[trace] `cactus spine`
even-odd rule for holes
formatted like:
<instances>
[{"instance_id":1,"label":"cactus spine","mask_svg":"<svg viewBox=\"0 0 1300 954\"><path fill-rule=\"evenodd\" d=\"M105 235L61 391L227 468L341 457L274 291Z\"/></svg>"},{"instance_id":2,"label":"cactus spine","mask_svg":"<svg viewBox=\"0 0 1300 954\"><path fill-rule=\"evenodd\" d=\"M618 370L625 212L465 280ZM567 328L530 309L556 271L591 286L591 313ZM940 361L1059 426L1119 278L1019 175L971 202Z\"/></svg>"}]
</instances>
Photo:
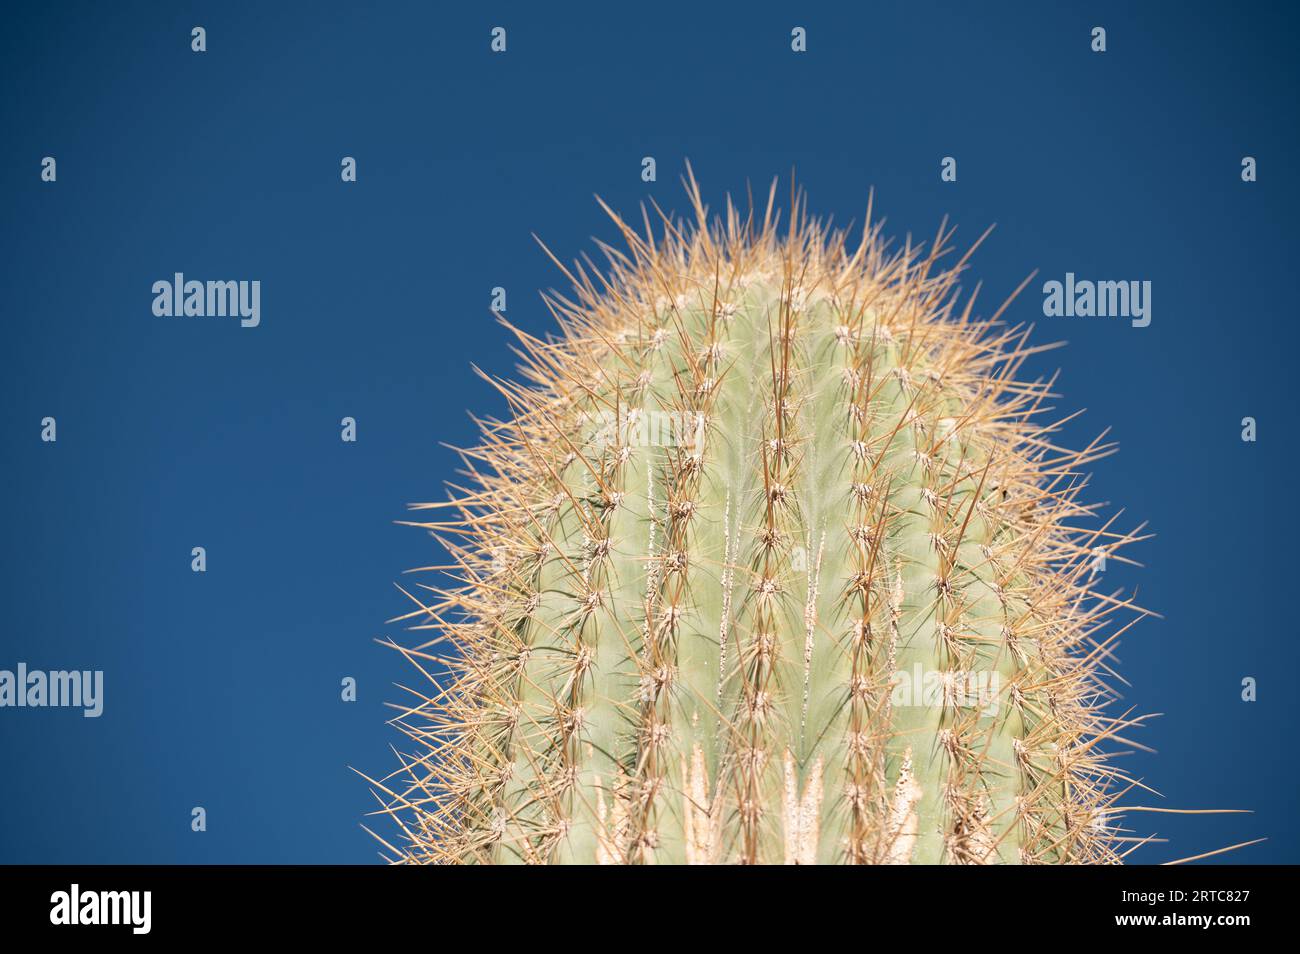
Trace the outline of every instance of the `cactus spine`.
<instances>
[{"instance_id":1,"label":"cactus spine","mask_svg":"<svg viewBox=\"0 0 1300 954\"><path fill-rule=\"evenodd\" d=\"M416 695L398 723L419 748L380 786L406 840L391 853L395 862L674 863L1066 863L1119 861L1113 799L1124 781L1098 745L1130 723L1104 714L1108 618L1131 603L1092 594L1093 558L1135 538L1076 526L1093 512L1077 500L1081 467L1110 449L1096 442L1080 453L1060 450L1042 416L1049 385L1014 378L1030 348L1024 331L977 319L956 285L966 261L940 268L952 232L942 229L928 253L910 244L891 252L875 224L856 243L808 218L797 194L785 225L770 193L761 220L728 204L722 219L710 219L690 178L694 225L668 217L638 234L613 213L628 249L605 248L609 268L566 268L574 293L546 297L563 334L543 341L516 329L527 383L493 381L512 409L507 420L484 422L481 446L463 452L473 484L456 492L445 519L414 523L441 539L455 561L453 588L425 587L404 619L437 638L406 652L436 684Z\"/></svg>"}]
</instances>

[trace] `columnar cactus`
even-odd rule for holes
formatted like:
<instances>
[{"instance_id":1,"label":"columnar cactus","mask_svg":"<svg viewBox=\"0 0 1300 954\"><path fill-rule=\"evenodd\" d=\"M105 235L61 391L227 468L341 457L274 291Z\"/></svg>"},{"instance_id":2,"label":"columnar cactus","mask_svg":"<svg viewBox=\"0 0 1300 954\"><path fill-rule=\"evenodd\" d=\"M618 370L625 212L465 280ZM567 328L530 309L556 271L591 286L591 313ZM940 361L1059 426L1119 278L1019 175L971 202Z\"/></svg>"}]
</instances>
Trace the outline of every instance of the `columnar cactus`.
<instances>
[{"instance_id":1,"label":"columnar cactus","mask_svg":"<svg viewBox=\"0 0 1300 954\"><path fill-rule=\"evenodd\" d=\"M889 249L874 224L855 242L808 219L798 196L784 225L770 195L761 222L729 204L722 219L709 219L691 178L694 225L667 217L640 235L611 213L627 240L602 274L589 264L566 272L576 291L547 297L562 334L543 341L515 329L528 383L493 382L510 404L509 420L484 423L482 445L465 453L473 486L456 490L448 518L424 523L453 555L455 586L414 592L408 620L437 638L406 652L430 680L398 721L419 748L381 786L404 835L392 861L495 863L1066 863L1119 861L1114 802L1118 776L1099 745L1128 723L1104 715L1108 617L1130 603L1091 593L1098 561L1133 536L1078 529L1080 467L1109 449L1061 450L1041 418L1049 385L1014 378L1030 348L1024 332L974 318L956 283L966 261L940 268L951 233L942 229L932 249Z\"/></svg>"}]
</instances>

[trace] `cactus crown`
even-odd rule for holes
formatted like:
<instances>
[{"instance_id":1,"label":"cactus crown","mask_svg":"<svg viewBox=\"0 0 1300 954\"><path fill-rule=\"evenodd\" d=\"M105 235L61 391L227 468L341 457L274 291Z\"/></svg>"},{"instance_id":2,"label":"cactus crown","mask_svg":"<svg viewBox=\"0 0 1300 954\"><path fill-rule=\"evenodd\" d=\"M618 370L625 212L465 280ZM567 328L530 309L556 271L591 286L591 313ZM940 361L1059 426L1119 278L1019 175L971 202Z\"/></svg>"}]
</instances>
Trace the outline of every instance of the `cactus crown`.
<instances>
[{"instance_id":1,"label":"cactus crown","mask_svg":"<svg viewBox=\"0 0 1300 954\"><path fill-rule=\"evenodd\" d=\"M390 860L405 862L1063 863L1119 861L1116 792L1128 785L1100 744L1133 723L1104 713L1111 695L1099 678L1115 639L1109 619L1132 603L1091 592L1096 559L1137 537L1094 528L1079 469L1111 449L1098 441L1076 453L1055 446L1056 423L1042 423L1050 383L1015 380L1030 347L1026 331L976 319L956 284L968 257L940 268L952 232L942 227L928 252L909 243L891 251L869 214L859 242L810 219L797 192L783 224L771 188L763 215L732 206L711 220L689 175L694 224L663 215L640 235L610 211L628 247L603 247L609 266L564 269L575 291L546 297L562 334L544 341L515 329L527 383L492 380L510 404L509 420L483 422L481 445L463 452L472 485L454 490L447 519L411 522L435 534L454 558L454 587L426 586L402 620L437 635L405 652L431 680L396 721L417 747L379 787L405 838Z\"/></svg>"}]
</instances>

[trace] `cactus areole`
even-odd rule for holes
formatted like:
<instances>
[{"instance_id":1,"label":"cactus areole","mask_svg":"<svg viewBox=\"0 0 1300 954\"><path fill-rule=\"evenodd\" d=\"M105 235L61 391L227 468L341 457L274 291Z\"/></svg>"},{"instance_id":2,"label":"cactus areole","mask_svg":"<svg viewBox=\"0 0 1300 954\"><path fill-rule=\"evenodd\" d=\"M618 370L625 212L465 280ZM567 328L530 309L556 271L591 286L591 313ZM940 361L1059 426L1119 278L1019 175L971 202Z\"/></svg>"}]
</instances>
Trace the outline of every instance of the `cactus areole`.
<instances>
[{"instance_id":1,"label":"cactus areole","mask_svg":"<svg viewBox=\"0 0 1300 954\"><path fill-rule=\"evenodd\" d=\"M380 786L402 836L390 860L408 863L1100 863L1119 861L1113 799L1122 780L1100 745L1126 723L1103 713L1110 616L1132 604L1091 593L1096 558L1135 538L1092 528L1092 509L1077 500L1084 466L1110 447L1058 448L1045 383L1017 380L1028 332L978 317L956 283L967 259L946 265L948 230L927 248L887 243L874 223L850 237L808 218L799 194L784 217L773 202L710 217L690 177L693 222L667 217L636 231L611 212L627 247L605 249L608 266L564 269L574 291L546 296L560 332L543 340L515 329L525 381L491 380L510 407L504 420L484 422L480 445L463 452L471 477L423 523L451 553L452 571L406 591L414 605L402 619L431 638L403 648L426 678L397 722L416 748Z\"/></svg>"}]
</instances>

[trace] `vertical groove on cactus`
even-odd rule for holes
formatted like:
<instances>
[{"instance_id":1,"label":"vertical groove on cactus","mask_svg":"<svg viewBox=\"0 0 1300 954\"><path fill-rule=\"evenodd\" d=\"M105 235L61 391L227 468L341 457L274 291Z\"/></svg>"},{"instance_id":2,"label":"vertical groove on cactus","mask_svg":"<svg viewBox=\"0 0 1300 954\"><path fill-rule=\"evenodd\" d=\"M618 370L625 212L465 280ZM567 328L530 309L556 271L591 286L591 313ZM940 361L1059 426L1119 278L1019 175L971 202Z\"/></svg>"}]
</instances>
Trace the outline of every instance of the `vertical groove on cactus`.
<instances>
[{"instance_id":1,"label":"vertical groove on cactus","mask_svg":"<svg viewBox=\"0 0 1300 954\"><path fill-rule=\"evenodd\" d=\"M481 445L464 452L471 483L438 507L452 516L413 523L434 533L453 557L452 586L430 585L404 620L437 636L407 653L432 681L397 722L417 748L379 788L403 835L390 860L411 863L1113 863L1122 857L1116 798L1128 783L1103 750L1132 720L1106 715L1111 618L1133 604L1092 590L1094 558L1139 538L1092 523L1080 469L1112 449L1099 441L1076 453L1056 446L1058 424L1042 423L1051 383L1016 379L1031 352L1026 331L977 318L956 285L967 260L941 268L952 232L942 227L929 252L911 244L892 250L872 223L856 243L810 219L798 194L783 225L771 192L760 220L731 206L711 220L690 177L694 224L667 217L637 233L612 212L627 249L604 248L609 266L564 268L574 292L547 296L561 333L544 341L515 328L525 382L490 379L511 408L506 420L483 422Z\"/></svg>"}]
</instances>

